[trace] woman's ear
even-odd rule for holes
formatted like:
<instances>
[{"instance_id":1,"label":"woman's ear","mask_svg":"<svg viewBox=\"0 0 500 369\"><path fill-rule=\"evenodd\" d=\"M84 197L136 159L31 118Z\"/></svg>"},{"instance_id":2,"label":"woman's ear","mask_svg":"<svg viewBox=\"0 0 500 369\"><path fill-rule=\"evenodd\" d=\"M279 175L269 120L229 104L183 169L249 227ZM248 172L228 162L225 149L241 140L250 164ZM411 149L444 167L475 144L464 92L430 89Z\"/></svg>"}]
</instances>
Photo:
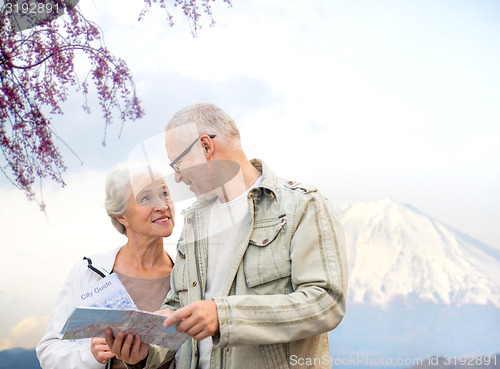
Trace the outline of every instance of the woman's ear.
<instances>
[{"instance_id":1,"label":"woman's ear","mask_svg":"<svg viewBox=\"0 0 500 369\"><path fill-rule=\"evenodd\" d=\"M128 221L127 221L125 216L124 215L120 215L115 217L122 225L127 226L129 225Z\"/></svg>"}]
</instances>

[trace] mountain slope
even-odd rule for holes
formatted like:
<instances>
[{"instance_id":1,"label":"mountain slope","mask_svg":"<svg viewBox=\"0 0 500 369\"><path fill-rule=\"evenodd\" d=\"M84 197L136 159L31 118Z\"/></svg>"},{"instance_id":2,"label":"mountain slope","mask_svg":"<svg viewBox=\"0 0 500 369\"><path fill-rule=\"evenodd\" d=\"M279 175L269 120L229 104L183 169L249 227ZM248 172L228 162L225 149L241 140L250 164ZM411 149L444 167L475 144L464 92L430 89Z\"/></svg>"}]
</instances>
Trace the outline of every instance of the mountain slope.
<instances>
[{"instance_id":1,"label":"mountain slope","mask_svg":"<svg viewBox=\"0 0 500 369\"><path fill-rule=\"evenodd\" d=\"M27 349L16 348L8 350L0 351L0 369L40 369L40 365L36 356L35 349Z\"/></svg>"},{"instance_id":2,"label":"mountain slope","mask_svg":"<svg viewBox=\"0 0 500 369\"><path fill-rule=\"evenodd\" d=\"M500 252L423 214L409 205L401 204L389 199L376 201L354 203L340 212L340 219L345 231L348 251L349 269L349 301L356 303L369 303L381 306L387 306L395 301L416 302L431 302L441 304L472 304L500 306Z\"/></svg>"}]
</instances>

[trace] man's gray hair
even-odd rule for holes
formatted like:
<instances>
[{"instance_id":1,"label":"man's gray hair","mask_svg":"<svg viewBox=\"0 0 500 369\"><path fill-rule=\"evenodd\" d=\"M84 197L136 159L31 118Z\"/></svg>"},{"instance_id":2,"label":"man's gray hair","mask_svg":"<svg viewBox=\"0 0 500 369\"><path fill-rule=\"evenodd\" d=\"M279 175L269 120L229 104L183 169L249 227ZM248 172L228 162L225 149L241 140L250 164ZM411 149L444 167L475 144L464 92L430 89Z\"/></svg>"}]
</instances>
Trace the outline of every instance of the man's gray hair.
<instances>
[{"instance_id":1,"label":"man's gray hair","mask_svg":"<svg viewBox=\"0 0 500 369\"><path fill-rule=\"evenodd\" d=\"M175 113L166 126L166 130L167 130L181 126L185 124L195 123L200 134L216 134L219 138L240 142L240 136L239 131L233 119L221 109L214 104L206 103L200 103L188 106Z\"/></svg>"}]
</instances>

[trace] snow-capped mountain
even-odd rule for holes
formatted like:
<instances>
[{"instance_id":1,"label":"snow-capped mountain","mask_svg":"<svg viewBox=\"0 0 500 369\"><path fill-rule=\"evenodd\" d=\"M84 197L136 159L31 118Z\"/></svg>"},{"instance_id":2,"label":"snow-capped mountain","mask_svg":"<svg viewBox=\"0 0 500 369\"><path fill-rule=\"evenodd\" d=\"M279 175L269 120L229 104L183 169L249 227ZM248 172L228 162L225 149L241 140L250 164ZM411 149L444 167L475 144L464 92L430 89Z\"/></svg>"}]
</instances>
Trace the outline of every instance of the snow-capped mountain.
<instances>
[{"instance_id":1,"label":"snow-capped mountain","mask_svg":"<svg viewBox=\"0 0 500 369\"><path fill-rule=\"evenodd\" d=\"M486 245L423 214L408 204L401 204L389 199L377 201L354 203L340 212L339 216L345 232L349 264L349 301L356 303L369 303L381 306L387 306L394 301L421 302L458 305L471 304L500 306L500 251Z\"/></svg>"}]
</instances>

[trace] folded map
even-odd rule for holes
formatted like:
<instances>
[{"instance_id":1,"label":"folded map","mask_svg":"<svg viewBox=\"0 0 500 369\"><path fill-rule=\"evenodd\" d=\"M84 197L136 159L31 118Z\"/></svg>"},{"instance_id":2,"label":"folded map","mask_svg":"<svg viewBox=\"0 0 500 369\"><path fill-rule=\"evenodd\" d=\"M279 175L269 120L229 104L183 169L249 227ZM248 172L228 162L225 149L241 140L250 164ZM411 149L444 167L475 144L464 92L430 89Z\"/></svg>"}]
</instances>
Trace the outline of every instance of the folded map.
<instances>
[{"instance_id":1,"label":"folded map","mask_svg":"<svg viewBox=\"0 0 500 369\"><path fill-rule=\"evenodd\" d=\"M63 339L76 339L96 337L104 337L105 329L109 327L113 330L114 336L120 331L140 336L141 342L153 344L174 349L177 349L189 336L176 330L176 324L167 328L163 327L163 322L166 318L166 316L147 312L135 310L119 310L106 308L84 307L76 307L66 322L61 332Z\"/></svg>"}]
</instances>

